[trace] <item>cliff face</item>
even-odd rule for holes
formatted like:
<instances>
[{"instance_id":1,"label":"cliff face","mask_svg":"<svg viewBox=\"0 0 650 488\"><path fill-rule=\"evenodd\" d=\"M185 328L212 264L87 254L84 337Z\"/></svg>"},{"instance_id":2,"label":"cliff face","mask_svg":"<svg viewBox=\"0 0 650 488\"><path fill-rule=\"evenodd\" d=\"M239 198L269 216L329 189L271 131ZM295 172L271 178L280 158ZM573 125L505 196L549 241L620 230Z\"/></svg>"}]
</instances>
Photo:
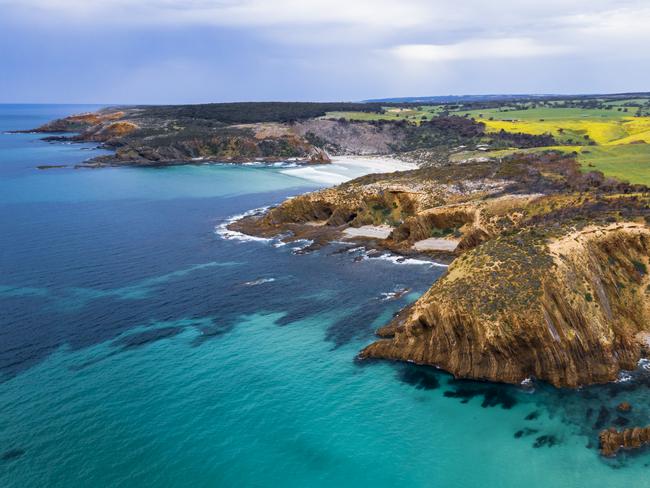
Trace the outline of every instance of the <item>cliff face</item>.
<instances>
[{"instance_id":1,"label":"cliff face","mask_svg":"<svg viewBox=\"0 0 650 488\"><path fill-rule=\"evenodd\" d=\"M537 147L555 142L548 136L486 132L485 125L465 117L440 115L429 120L384 120L352 121L337 117L336 112L347 111L376 112L384 110L380 104L326 103L259 103L210 104L179 106L151 106L108 108L97 112L75 115L51 122L34 130L38 132L75 132L71 137L53 136L50 140L96 141L116 150L116 154L93 159L92 165L157 165L190 163L203 159L227 162L298 160L307 163L329 163L329 155L369 155L397 153L423 164L444 164L451 153L463 148Z\"/></svg>"},{"instance_id":2,"label":"cliff face","mask_svg":"<svg viewBox=\"0 0 650 488\"><path fill-rule=\"evenodd\" d=\"M629 450L641 448L650 444L650 427L636 427L618 431L613 428L601 432L599 436L600 450L601 454L606 457L613 457L621 450Z\"/></svg>"},{"instance_id":3,"label":"cliff face","mask_svg":"<svg viewBox=\"0 0 650 488\"><path fill-rule=\"evenodd\" d=\"M230 120L238 114L214 114L201 112L188 114L181 107L176 110L157 107L124 107L119 109L105 109L97 112L75 115L53 121L38 128L36 132L50 133L66 132L75 134L68 137L54 136L47 139L100 142L115 151L115 155L98 157L90 162L94 165L119 165L123 164L154 165L190 163L205 159L226 162L268 161L282 161L293 159L307 163L329 163L331 154L388 154L404 140L407 130L404 125L359 123L321 119L293 120L284 122L228 123L221 119ZM239 115L245 119L252 115L242 106Z\"/></svg>"},{"instance_id":4,"label":"cliff face","mask_svg":"<svg viewBox=\"0 0 650 488\"><path fill-rule=\"evenodd\" d=\"M411 361L440 367L459 377L516 383L532 376L558 386L574 386L615 380L620 369L633 369L641 356L646 332L650 330L650 304L646 269L650 252L650 232L645 225L633 223L618 223L607 226L591 227L556 238L548 239L526 232L488 242L461 256L441 279L405 313L379 333L391 337L372 344L361 352L361 356Z\"/></svg>"},{"instance_id":5,"label":"cliff face","mask_svg":"<svg viewBox=\"0 0 650 488\"><path fill-rule=\"evenodd\" d=\"M68 140L100 142L116 151L114 155L97 157L90 163L94 165L116 165L125 164L148 165L191 163L205 159L236 162L257 161L279 161L293 158L311 163L330 163L327 152L311 143L308 139L278 124L276 130L268 130L269 124L257 124L227 126L216 123L203 124L191 121L168 120L146 117L139 111L126 109L117 111L104 111L88 114L77 115L54 121L35 130L39 132L77 132ZM55 140L66 139L60 136L49 138Z\"/></svg>"},{"instance_id":6,"label":"cliff face","mask_svg":"<svg viewBox=\"0 0 650 488\"><path fill-rule=\"evenodd\" d=\"M399 252L412 253L420 240L441 236L457 240L453 263L431 289L377 333L383 338L362 350L360 357L409 361L443 368L458 377L514 383L533 377L558 386L572 387L615 380L622 369L633 369L650 347L650 277L647 272L650 256L650 197L645 189L604 181L598 174L581 174L571 159L550 155L545 158L516 157L509 160L419 170L393 175L368 176L337 187L290 199L264 215L232 224L239 230L250 233L316 236L325 231L329 237L345 228L380 224L392 227L389 237L374 244Z\"/></svg>"},{"instance_id":7,"label":"cliff face","mask_svg":"<svg viewBox=\"0 0 650 488\"><path fill-rule=\"evenodd\" d=\"M89 129L93 127L98 127L104 124L109 124L113 121L119 120L125 116L124 112L119 110L104 112L86 113L74 115L60 119L57 119L35 129L35 132L51 133L52 132L81 132Z\"/></svg>"}]
</instances>

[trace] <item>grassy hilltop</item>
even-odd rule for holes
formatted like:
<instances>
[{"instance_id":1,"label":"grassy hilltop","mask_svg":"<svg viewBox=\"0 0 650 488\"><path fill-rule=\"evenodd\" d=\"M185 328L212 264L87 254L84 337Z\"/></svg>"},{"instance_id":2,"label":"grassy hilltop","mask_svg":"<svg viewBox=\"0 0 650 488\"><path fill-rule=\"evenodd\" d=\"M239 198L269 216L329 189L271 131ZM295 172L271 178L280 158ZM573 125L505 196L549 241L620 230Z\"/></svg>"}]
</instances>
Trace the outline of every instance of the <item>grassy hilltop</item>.
<instances>
[{"instance_id":1,"label":"grassy hilltop","mask_svg":"<svg viewBox=\"0 0 650 488\"><path fill-rule=\"evenodd\" d=\"M650 97L636 95L629 98L579 98L575 99L469 103L440 105L386 106L375 112L329 112L326 117L363 121L381 120L398 121L419 125L443 114L462 116L483 124L487 134L505 132L552 136L556 144L534 150L554 149L569 153L576 153L584 170L600 170L606 175L629 181L633 183L650 184ZM483 151L483 156L503 157L508 152L501 149L497 151ZM459 159L475 156L473 152L459 152L454 158Z\"/></svg>"}]
</instances>

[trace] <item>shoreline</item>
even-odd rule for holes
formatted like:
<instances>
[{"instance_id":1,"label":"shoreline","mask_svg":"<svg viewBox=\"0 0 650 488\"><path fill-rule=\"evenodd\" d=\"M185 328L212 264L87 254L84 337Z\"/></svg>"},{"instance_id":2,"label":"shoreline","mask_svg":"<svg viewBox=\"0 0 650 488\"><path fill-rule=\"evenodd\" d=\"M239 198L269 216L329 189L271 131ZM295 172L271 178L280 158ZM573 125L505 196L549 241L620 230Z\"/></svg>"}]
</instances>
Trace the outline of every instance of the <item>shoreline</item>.
<instances>
[{"instance_id":1,"label":"shoreline","mask_svg":"<svg viewBox=\"0 0 650 488\"><path fill-rule=\"evenodd\" d=\"M418 169L418 164L407 162L392 155L344 155L342 156L330 156L331 163L321 165L317 164L306 165L280 171L284 174L301 178L310 181L334 186L368 174L388 174L400 171L408 171Z\"/></svg>"}]
</instances>

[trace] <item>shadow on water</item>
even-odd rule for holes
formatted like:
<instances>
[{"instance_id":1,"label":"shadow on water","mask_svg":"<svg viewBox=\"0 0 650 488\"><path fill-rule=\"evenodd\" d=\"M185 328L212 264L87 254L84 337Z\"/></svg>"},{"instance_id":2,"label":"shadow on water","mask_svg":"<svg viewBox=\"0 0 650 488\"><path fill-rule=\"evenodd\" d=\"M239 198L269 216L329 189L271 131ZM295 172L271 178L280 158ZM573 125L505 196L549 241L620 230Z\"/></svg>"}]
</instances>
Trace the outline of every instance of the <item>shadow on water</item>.
<instances>
[{"instance_id":1,"label":"shadow on water","mask_svg":"<svg viewBox=\"0 0 650 488\"><path fill-rule=\"evenodd\" d=\"M397 378L401 381L414 387L420 390L437 390L440 386L440 374L434 369L429 367L410 364L404 364L397 366Z\"/></svg>"},{"instance_id":2,"label":"shadow on water","mask_svg":"<svg viewBox=\"0 0 650 488\"><path fill-rule=\"evenodd\" d=\"M28 222L34 212L46 213L42 231L49 242L48 248L28 256L34 260L27 271L19 260L27 258L15 249L2 258L7 262L5 279L14 275L22 280L0 286L0 303L6 313L4 343L0 348L0 372L4 381L37 364L63 346L76 350L107 342L122 350L133 349L176 337L188 326L200 332L190 345L198 347L233 330L247 314L258 313L279 315L277 326L287 326L311 317L325 317L325 340L338 348L352 341L372 338L374 323L383 314L396 311L407 303L407 297L385 303L380 298L398 282L408 283L415 292L424 292L441 272L425 266L403 266L376 260L355 261L356 255L337 251L336 244L298 257L287 247L275 248L268 244L227 241L214 234L215 207L231 215L236 212L228 208L247 208L283 198L283 193L241 198L146 202L102 202L80 206L57 204L44 211L40 206L18 207ZM173 323L187 317L189 310L193 319L209 321L175 327ZM142 329L143 323L170 323L168 328ZM15 229L18 241L33 237L19 235L30 229ZM64 239L59 228L72 228ZM161 225L158 215L164 215L169 225Z\"/></svg>"},{"instance_id":3,"label":"shadow on water","mask_svg":"<svg viewBox=\"0 0 650 488\"><path fill-rule=\"evenodd\" d=\"M119 345L124 349L130 349L144 346L164 339L173 337L179 334L183 331L183 327L164 327L148 330L143 332L131 334L117 340L116 340L114 344Z\"/></svg>"},{"instance_id":4,"label":"shadow on water","mask_svg":"<svg viewBox=\"0 0 650 488\"><path fill-rule=\"evenodd\" d=\"M634 426L645 426L650 424L650 368L643 362L637 370L625 374L625 381L574 389L557 389L547 384L537 382L527 387L456 379L447 373L436 368L406 363L391 363L398 380L418 390L432 390L432 395L439 395L442 389L442 396L463 405L476 401L483 408L499 408L511 411L511 415L521 419L520 425L516 427L512 434L514 438L529 443L535 449L550 448L565 443L570 436L586 438L585 448L597 451L599 431L611 427L622 428ZM600 459L613 469L623 468L633 460L647 459L645 466L650 466L650 447L620 453L613 459ZM561 432L549 431L548 419L558 419L565 427ZM368 367L378 362L374 360L357 362L362 367ZM624 401L632 406L629 412L619 406Z\"/></svg>"},{"instance_id":5,"label":"shadow on water","mask_svg":"<svg viewBox=\"0 0 650 488\"><path fill-rule=\"evenodd\" d=\"M23 449L18 448L14 448L0 453L0 461L4 462L8 462L16 460L24 455L26 451Z\"/></svg>"}]
</instances>

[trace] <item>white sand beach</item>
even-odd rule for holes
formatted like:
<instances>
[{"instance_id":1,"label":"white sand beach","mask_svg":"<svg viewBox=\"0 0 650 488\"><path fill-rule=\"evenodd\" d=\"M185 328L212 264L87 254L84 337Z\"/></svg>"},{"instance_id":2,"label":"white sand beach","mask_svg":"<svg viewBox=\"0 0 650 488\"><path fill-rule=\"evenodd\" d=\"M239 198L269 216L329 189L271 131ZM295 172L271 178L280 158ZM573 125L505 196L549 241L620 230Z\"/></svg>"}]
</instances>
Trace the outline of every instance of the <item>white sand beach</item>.
<instances>
[{"instance_id":1,"label":"white sand beach","mask_svg":"<svg viewBox=\"0 0 650 488\"><path fill-rule=\"evenodd\" d=\"M331 164L307 165L281 170L282 173L318 183L322 183L326 185L335 185L367 174L378 173L387 173L417 169L417 164L409 163L387 156L340 156L332 158Z\"/></svg>"},{"instance_id":2,"label":"white sand beach","mask_svg":"<svg viewBox=\"0 0 650 488\"><path fill-rule=\"evenodd\" d=\"M414 243L413 248L419 251L454 251L458 245L460 241L459 239L431 238L421 240Z\"/></svg>"},{"instance_id":3,"label":"white sand beach","mask_svg":"<svg viewBox=\"0 0 650 488\"><path fill-rule=\"evenodd\" d=\"M343 231L344 236L348 238L355 238L362 237L366 238L387 239L393 229L393 228L387 225L382 225L376 226L370 225L366 225L358 228L348 228Z\"/></svg>"}]
</instances>

